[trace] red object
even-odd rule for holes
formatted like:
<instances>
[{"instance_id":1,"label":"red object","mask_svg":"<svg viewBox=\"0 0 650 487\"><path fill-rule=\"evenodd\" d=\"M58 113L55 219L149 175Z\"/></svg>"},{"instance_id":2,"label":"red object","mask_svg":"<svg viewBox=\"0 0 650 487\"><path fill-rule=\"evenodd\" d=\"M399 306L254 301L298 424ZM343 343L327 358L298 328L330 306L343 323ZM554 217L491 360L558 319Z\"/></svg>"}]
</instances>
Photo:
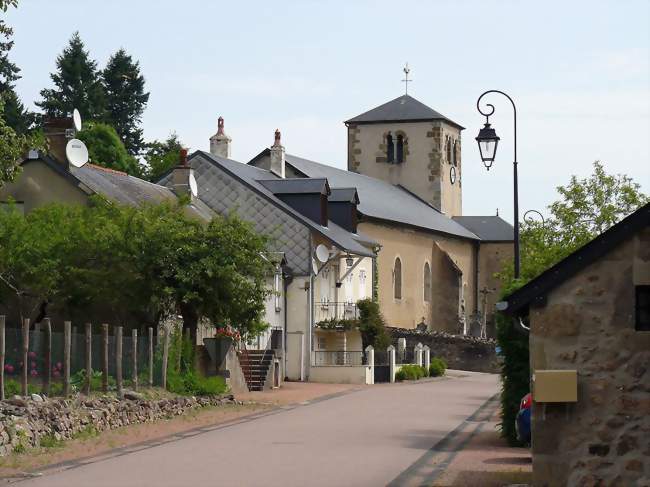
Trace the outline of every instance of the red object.
<instances>
[{"instance_id":1,"label":"red object","mask_svg":"<svg viewBox=\"0 0 650 487\"><path fill-rule=\"evenodd\" d=\"M180 151L180 165L186 167L187 165L187 158L188 150L185 148L181 148Z\"/></svg>"},{"instance_id":2,"label":"red object","mask_svg":"<svg viewBox=\"0 0 650 487\"><path fill-rule=\"evenodd\" d=\"M532 394L528 392L522 399L520 403L520 410L523 409L527 409L531 408L532 404Z\"/></svg>"}]
</instances>

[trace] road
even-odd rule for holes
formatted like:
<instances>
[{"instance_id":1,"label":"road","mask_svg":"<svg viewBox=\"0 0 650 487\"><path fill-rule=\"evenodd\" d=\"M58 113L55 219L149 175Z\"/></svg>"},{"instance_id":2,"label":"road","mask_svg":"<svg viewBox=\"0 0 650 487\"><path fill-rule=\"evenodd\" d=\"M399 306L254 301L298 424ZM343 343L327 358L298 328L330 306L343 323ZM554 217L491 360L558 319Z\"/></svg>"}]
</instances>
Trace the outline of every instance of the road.
<instances>
[{"instance_id":1,"label":"road","mask_svg":"<svg viewBox=\"0 0 650 487\"><path fill-rule=\"evenodd\" d=\"M18 483L22 486L75 487L106 487L249 486L342 486L421 485L431 481L447 461L451 461L456 448L469 438L473 425L486 407L494 407L499 382L496 375L463 372L446 379L404 384L382 384L299 405L284 407L230 424L193 432L184 438L96 459L88 459L78 464Z\"/></svg>"}]
</instances>

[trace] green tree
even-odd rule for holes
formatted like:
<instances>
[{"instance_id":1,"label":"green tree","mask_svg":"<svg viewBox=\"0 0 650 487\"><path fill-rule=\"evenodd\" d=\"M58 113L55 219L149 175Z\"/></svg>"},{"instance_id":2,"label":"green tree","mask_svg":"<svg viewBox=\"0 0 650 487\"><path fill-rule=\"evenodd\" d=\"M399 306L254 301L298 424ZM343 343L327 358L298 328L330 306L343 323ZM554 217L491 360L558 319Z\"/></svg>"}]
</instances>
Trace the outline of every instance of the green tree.
<instances>
[{"instance_id":1,"label":"green tree","mask_svg":"<svg viewBox=\"0 0 650 487\"><path fill-rule=\"evenodd\" d=\"M140 154L143 148L142 130L140 126L142 113L146 107L150 94L144 90L145 81L140 71L139 63L133 61L132 57L126 53L125 49L120 49L110 57L106 66L102 73L102 79L106 100L106 113L105 118L106 122L113 126L124 143L127 150L131 155L136 156Z\"/></svg>"},{"instance_id":2,"label":"green tree","mask_svg":"<svg viewBox=\"0 0 650 487\"><path fill-rule=\"evenodd\" d=\"M94 122L85 123L81 131L76 136L88 146L90 161L95 164L125 172L132 175L139 176L141 173L141 168L137 160L129 154L114 128L104 123Z\"/></svg>"},{"instance_id":3,"label":"green tree","mask_svg":"<svg viewBox=\"0 0 650 487\"><path fill-rule=\"evenodd\" d=\"M58 57L56 61L57 71L50 75L55 87L51 89L44 89L40 92L42 100L36 103L48 116L61 117L70 116L74 108L78 109L82 117L86 120L101 120L105 111L105 98L96 62L90 58L89 53L85 48L78 32L75 32L71 38L68 45Z\"/></svg>"},{"instance_id":4,"label":"green tree","mask_svg":"<svg viewBox=\"0 0 650 487\"><path fill-rule=\"evenodd\" d=\"M166 140L162 141L155 140L146 144L145 148L144 157L147 168L146 173L147 179L152 182L156 182L168 171L178 164L179 152L183 146L176 133L172 132Z\"/></svg>"},{"instance_id":5,"label":"green tree","mask_svg":"<svg viewBox=\"0 0 650 487\"><path fill-rule=\"evenodd\" d=\"M15 177L20 169L20 162L30 148L42 148L44 145L37 135L30 136L17 134L15 130L6 123L3 116L4 110L4 104L3 97L0 95L0 187L6 182L12 181Z\"/></svg>"},{"instance_id":6,"label":"green tree","mask_svg":"<svg viewBox=\"0 0 650 487\"><path fill-rule=\"evenodd\" d=\"M521 223L521 277L514 281L512 265L508 265L500 275L502 282L502 293L504 297L534 278L648 202L649 198L640 191L640 186L627 176L608 174L600 162L596 161L593 166L593 174L582 179L572 176L568 185L556 188L560 198L548 207L549 215L544 221L530 220ZM497 317L497 340L503 352L501 408L502 406L502 433L512 444L516 444L514 423L520 399L529 391L529 363L528 336L520 330L520 325L500 313Z\"/></svg>"},{"instance_id":7,"label":"green tree","mask_svg":"<svg viewBox=\"0 0 650 487\"><path fill-rule=\"evenodd\" d=\"M364 349L371 344L376 350L385 350L391 343L391 339L386 329L385 321L380 311L379 304L371 299L365 299L357 302L358 309L360 314L359 319L359 328L362 338L362 345Z\"/></svg>"}]
</instances>

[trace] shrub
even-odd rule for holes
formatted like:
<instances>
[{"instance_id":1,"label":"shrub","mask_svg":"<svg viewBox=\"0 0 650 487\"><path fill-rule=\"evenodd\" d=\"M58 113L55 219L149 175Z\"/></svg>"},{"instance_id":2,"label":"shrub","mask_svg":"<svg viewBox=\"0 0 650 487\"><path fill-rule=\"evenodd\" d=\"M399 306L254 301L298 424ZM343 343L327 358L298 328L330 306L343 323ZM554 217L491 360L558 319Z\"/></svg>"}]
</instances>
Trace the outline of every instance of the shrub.
<instances>
[{"instance_id":1,"label":"shrub","mask_svg":"<svg viewBox=\"0 0 650 487\"><path fill-rule=\"evenodd\" d=\"M193 371L189 371L182 374L174 373L169 375L167 381L167 389L174 394L194 396L214 395L223 393L227 391L227 387L224 379L219 376L205 377Z\"/></svg>"},{"instance_id":2,"label":"shrub","mask_svg":"<svg viewBox=\"0 0 650 487\"><path fill-rule=\"evenodd\" d=\"M429 376L436 377L444 375L447 367L447 365L443 358L433 357L430 362L429 369Z\"/></svg>"},{"instance_id":3,"label":"shrub","mask_svg":"<svg viewBox=\"0 0 650 487\"><path fill-rule=\"evenodd\" d=\"M421 366L411 364L407 364L402 366L398 372L396 372L396 380L400 381L407 380L418 380L423 377L425 377L425 368Z\"/></svg>"},{"instance_id":4,"label":"shrub","mask_svg":"<svg viewBox=\"0 0 650 487\"><path fill-rule=\"evenodd\" d=\"M378 303L369 299L365 299L357 302L359 313L359 330L362 336L364 350L368 345L372 345L376 350L385 350L391 343L391 339L385 328L385 321L380 311Z\"/></svg>"}]
</instances>

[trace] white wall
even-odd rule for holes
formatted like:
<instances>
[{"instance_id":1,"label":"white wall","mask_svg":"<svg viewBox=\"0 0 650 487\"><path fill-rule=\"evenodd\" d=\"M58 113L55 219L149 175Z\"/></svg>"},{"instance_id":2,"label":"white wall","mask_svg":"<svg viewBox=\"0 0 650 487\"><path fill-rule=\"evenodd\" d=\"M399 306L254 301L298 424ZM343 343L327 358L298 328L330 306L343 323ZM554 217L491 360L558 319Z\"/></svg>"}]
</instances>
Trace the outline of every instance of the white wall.
<instances>
[{"instance_id":1,"label":"white wall","mask_svg":"<svg viewBox=\"0 0 650 487\"><path fill-rule=\"evenodd\" d=\"M330 383L353 384L371 384L372 370L371 366L313 366L310 372L310 381L315 382Z\"/></svg>"}]
</instances>

